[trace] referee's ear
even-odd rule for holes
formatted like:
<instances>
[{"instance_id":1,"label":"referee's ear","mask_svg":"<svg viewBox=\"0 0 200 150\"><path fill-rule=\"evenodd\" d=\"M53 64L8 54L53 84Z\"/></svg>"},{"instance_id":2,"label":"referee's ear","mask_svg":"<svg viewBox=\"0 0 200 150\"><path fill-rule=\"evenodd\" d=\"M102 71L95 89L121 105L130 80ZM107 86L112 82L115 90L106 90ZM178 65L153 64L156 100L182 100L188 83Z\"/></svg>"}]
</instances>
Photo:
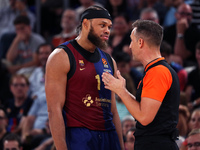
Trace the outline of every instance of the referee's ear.
<instances>
[{"instance_id":1,"label":"referee's ear","mask_svg":"<svg viewBox=\"0 0 200 150\"><path fill-rule=\"evenodd\" d=\"M140 38L139 38L138 42L139 48L142 48L144 45L144 39Z\"/></svg>"}]
</instances>

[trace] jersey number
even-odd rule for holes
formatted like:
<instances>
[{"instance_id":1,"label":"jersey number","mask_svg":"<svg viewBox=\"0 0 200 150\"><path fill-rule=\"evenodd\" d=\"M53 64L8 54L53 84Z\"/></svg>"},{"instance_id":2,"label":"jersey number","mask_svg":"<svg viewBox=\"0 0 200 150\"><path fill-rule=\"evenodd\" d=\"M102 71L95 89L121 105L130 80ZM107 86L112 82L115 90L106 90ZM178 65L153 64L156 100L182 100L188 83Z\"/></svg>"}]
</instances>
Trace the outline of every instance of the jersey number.
<instances>
[{"instance_id":1,"label":"jersey number","mask_svg":"<svg viewBox=\"0 0 200 150\"><path fill-rule=\"evenodd\" d=\"M100 90L100 77L101 76L97 75L96 74L95 79L97 79L97 89Z\"/></svg>"}]
</instances>

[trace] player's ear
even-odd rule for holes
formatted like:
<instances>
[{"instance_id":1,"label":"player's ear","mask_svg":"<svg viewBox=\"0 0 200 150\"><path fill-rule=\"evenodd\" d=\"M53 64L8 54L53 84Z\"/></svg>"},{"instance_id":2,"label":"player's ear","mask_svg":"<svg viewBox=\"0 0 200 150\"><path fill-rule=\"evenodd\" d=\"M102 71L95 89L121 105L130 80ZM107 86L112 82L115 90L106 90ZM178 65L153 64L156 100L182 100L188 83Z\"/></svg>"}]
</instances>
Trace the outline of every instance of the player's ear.
<instances>
[{"instance_id":1,"label":"player's ear","mask_svg":"<svg viewBox=\"0 0 200 150\"><path fill-rule=\"evenodd\" d=\"M89 20L88 19L84 19L82 23L82 26L87 29L89 28Z\"/></svg>"}]
</instances>

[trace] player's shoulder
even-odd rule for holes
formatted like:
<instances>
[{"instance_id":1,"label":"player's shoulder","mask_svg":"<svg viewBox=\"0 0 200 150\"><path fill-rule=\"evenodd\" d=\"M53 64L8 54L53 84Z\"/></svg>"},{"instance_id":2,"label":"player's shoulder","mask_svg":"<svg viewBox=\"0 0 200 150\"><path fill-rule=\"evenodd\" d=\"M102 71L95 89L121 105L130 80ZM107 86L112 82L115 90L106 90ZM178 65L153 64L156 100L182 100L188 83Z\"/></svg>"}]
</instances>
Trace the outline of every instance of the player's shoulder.
<instances>
[{"instance_id":1,"label":"player's shoulder","mask_svg":"<svg viewBox=\"0 0 200 150\"><path fill-rule=\"evenodd\" d=\"M55 58L59 59L62 59L63 57L67 57L67 53L63 50L65 49L59 48L55 48L53 52L51 53L49 57L52 58L57 59Z\"/></svg>"},{"instance_id":2,"label":"player's shoulder","mask_svg":"<svg viewBox=\"0 0 200 150\"><path fill-rule=\"evenodd\" d=\"M50 55L48 58L47 62L47 66L48 65L52 67L55 66L55 67L68 65L68 61L66 60L69 60L68 55L64 50L65 49L60 48L56 48Z\"/></svg>"}]
</instances>

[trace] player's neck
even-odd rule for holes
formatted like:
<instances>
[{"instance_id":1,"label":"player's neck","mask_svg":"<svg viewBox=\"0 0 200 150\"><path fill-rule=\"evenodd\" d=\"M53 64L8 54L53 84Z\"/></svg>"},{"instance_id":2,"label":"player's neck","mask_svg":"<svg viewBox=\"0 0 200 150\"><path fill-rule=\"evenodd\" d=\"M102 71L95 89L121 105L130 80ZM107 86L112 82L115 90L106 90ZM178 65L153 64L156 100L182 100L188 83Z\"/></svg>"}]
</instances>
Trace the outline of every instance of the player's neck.
<instances>
[{"instance_id":1,"label":"player's neck","mask_svg":"<svg viewBox=\"0 0 200 150\"><path fill-rule=\"evenodd\" d=\"M79 35L76 39L77 43L83 48L88 51L92 53L95 51L96 47L95 45L90 42L87 38L81 38Z\"/></svg>"}]
</instances>

